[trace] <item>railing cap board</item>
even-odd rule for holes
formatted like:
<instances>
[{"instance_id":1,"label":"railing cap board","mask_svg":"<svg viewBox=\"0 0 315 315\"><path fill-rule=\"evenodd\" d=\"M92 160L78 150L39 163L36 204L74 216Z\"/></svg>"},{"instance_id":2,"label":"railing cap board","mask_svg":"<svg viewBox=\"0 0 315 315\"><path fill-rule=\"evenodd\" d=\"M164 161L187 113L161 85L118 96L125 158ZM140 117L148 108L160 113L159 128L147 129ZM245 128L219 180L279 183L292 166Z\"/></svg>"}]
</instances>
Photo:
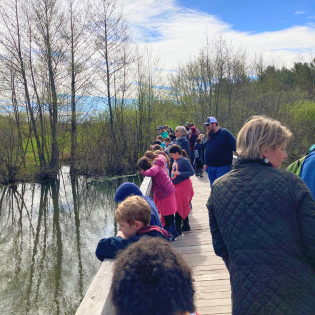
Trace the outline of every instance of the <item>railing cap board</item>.
<instances>
[{"instance_id":1,"label":"railing cap board","mask_svg":"<svg viewBox=\"0 0 315 315\"><path fill-rule=\"evenodd\" d=\"M99 269L81 303L75 315L115 315L115 310L111 302L109 293L111 285L112 277L112 271L114 260L110 259L105 259L102 263ZM145 177L140 187L141 192L145 196L150 196L152 187L152 177Z\"/></svg>"}]
</instances>

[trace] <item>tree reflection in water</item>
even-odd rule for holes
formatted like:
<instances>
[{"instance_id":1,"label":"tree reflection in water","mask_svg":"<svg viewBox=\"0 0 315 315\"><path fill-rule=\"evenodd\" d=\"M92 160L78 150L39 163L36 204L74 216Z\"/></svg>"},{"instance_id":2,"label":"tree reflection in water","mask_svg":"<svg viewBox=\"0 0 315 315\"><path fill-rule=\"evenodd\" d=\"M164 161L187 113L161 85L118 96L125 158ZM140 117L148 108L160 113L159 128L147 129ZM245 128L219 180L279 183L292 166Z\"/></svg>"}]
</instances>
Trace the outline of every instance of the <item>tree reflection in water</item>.
<instances>
[{"instance_id":1,"label":"tree reflection in water","mask_svg":"<svg viewBox=\"0 0 315 315\"><path fill-rule=\"evenodd\" d=\"M74 314L100 265L94 253L99 238L111 236L117 232L117 227L114 223L114 211L116 206L113 197L118 186L124 181L132 181L139 185L141 178L135 177L99 182L89 182L82 177L72 180L65 174L68 169L64 168L58 181L41 184L20 184L16 186L0 188L0 314Z\"/></svg>"}]
</instances>

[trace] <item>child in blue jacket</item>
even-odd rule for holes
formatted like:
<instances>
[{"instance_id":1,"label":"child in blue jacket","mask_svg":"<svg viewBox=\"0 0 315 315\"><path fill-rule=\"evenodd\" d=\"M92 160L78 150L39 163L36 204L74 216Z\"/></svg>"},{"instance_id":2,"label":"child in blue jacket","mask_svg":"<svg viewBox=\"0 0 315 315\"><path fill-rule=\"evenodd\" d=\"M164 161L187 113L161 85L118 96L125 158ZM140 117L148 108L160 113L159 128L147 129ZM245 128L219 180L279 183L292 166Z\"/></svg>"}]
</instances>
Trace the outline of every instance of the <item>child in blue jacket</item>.
<instances>
[{"instance_id":1,"label":"child in blue jacket","mask_svg":"<svg viewBox=\"0 0 315 315\"><path fill-rule=\"evenodd\" d=\"M119 205L115 212L114 218L119 225L119 231L116 236L102 239L99 242L96 249L96 255L98 259L102 261L106 258L114 258L119 250L124 249L130 244L134 243L144 236L155 237L160 237L168 241L172 241L173 239L172 235L164 229L157 226L150 226L149 224L151 217L151 212L149 204L144 199L139 196L132 196L127 198L121 203Z\"/></svg>"},{"instance_id":2,"label":"child in blue jacket","mask_svg":"<svg viewBox=\"0 0 315 315\"><path fill-rule=\"evenodd\" d=\"M124 183L120 185L117 189L114 197L114 201L118 203L122 202L123 201L128 197L132 195L136 195L141 197L147 201L151 209L151 216L150 225L152 226L156 225L162 228L162 225L159 216L157 208L152 198L148 196L144 196L138 186L133 183L129 182L124 182Z\"/></svg>"}]
</instances>

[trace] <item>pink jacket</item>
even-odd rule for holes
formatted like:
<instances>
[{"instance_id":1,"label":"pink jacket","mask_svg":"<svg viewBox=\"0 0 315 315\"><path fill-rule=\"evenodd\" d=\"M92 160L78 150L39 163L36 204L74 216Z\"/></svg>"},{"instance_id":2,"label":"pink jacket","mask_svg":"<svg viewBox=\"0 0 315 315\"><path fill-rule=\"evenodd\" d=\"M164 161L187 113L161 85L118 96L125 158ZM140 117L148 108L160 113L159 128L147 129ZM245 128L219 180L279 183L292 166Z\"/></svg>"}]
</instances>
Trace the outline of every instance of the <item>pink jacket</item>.
<instances>
[{"instance_id":1,"label":"pink jacket","mask_svg":"<svg viewBox=\"0 0 315 315\"><path fill-rule=\"evenodd\" d=\"M161 157L159 156L156 160L154 165L149 169L145 171L141 171L141 174L150 177L152 177L153 183L153 191L158 199L160 200L170 195L175 192L175 188L166 172L165 172L164 168L165 168L164 160L162 156Z\"/></svg>"}]
</instances>

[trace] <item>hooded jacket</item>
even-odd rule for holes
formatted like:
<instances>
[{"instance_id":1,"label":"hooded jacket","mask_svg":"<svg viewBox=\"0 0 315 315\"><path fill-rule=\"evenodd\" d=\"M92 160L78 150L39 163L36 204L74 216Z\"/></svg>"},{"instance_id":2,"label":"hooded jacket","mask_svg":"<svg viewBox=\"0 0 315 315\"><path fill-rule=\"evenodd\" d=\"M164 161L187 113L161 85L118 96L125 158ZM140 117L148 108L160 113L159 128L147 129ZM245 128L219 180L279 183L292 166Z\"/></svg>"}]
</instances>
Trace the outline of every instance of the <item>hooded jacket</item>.
<instances>
[{"instance_id":1,"label":"hooded jacket","mask_svg":"<svg viewBox=\"0 0 315 315\"><path fill-rule=\"evenodd\" d=\"M165 173L164 167L165 169L164 158L163 160L161 156L157 156L159 157L155 160L155 164L149 169L145 171L141 171L141 174L145 176L152 177L153 183L152 187L153 191L158 199L161 200L165 198L175 192L175 188L166 172Z\"/></svg>"},{"instance_id":2,"label":"hooded jacket","mask_svg":"<svg viewBox=\"0 0 315 315\"><path fill-rule=\"evenodd\" d=\"M150 226L154 226L154 225L158 226L162 228L162 225L159 216L157 208L152 198L148 197L149 196L144 196L138 186L133 183L128 182L124 182L126 183L121 184L116 191L114 199L114 201L119 203L123 201L128 197L132 195L136 195L141 197L147 201L150 206L151 210L151 215Z\"/></svg>"},{"instance_id":3,"label":"hooded jacket","mask_svg":"<svg viewBox=\"0 0 315 315\"><path fill-rule=\"evenodd\" d=\"M194 147L197 139L198 137L197 130L196 132L196 127L192 126L191 129L191 133L188 140L189 140L190 147L190 151L194 151Z\"/></svg>"},{"instance_id":4,"label":"hooded jacket","mask_svg":"<svg viewBox=\"0 0 315 315\"><path fill-rule=\"evenodd\" d=\"M140 238L145 236L150 237L160 237L172 243L173 238L171 234L164 229L157 226L144 226L136 233L138 234L127 239L124 239L120 236L115 236L107 238L101 239L98 244L95 253L98 259L102 261L105 259L111 259L115 258L119 250L125 249L128 245L137 242Z\"/></svg>"},{"instance_id":5,"label":"hooded jacket","mask_svg":"<svg viewBox=\"0 0 315 315\"><path fill-rule=\"evenodd\" d=\"M235 169L221 177L214 182L208 204L210 226L215 253L224 260L229 270L232 292L232 315L315 315L315 203L308 188L302 180L294 174L282 169L278 169L258 161L244 161L236 165Z\"/></svg>"}]
</instances>

